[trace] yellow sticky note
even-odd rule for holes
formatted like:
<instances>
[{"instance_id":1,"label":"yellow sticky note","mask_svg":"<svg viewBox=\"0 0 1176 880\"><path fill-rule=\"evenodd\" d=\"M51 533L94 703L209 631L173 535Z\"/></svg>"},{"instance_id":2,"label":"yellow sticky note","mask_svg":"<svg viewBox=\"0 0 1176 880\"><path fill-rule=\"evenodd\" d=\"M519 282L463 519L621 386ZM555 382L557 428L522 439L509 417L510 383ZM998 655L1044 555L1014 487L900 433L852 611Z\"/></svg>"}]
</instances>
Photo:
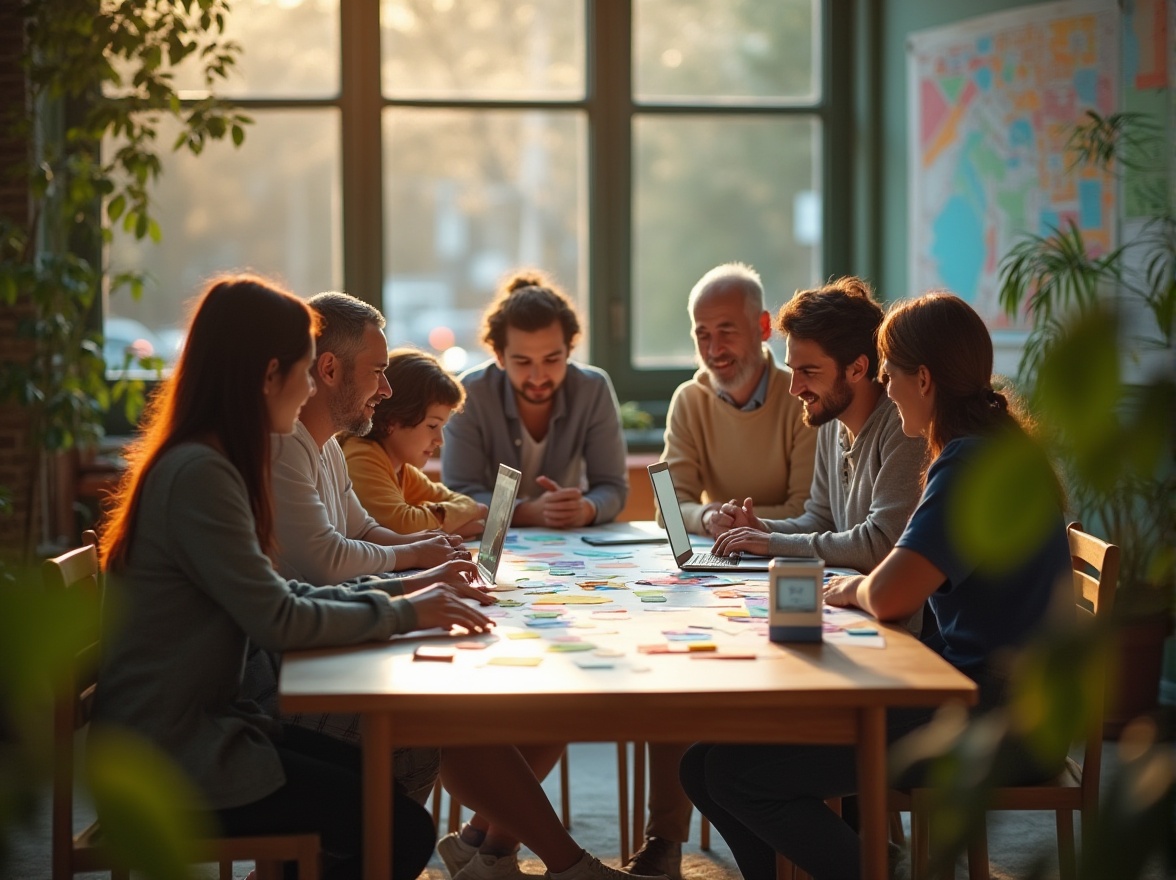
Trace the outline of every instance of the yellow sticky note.
<instances>
[{"instance_id":1,"label":"yellow sticky note","mask_svg":"<svg viewBox=\"0 0 1176 880\"><path fill-rule=\"evenodd\" d=\"M529 667L533 667L538 665L542 662L542 658L537 656L502 656L492 658L487 661L487 665L502 666Z\"/></svg>"},{"instance_id":2,"label":"yellow sticky note","mask_svg":"<svg viewBox=\"0 0 1176 880\"><path fill-rule=\"evenodd\" d=\"M570 594L557 594L543 596L534 600L533 605L565 605L580 604L584 605L593 604L605 604L612 603L612 599L605 596Z\"/></svg>"},{"instance_id":3,"label":"yellow sticky note","mask_svg":"<svg viewBox=\"0 0 1176 880\"><path fill-rule=\"evenodd\" d=\"M519 631L507 633L507 638L513 640L536 639L540 637L538 632L532 631Z\"/></svg>"}]
</instances>

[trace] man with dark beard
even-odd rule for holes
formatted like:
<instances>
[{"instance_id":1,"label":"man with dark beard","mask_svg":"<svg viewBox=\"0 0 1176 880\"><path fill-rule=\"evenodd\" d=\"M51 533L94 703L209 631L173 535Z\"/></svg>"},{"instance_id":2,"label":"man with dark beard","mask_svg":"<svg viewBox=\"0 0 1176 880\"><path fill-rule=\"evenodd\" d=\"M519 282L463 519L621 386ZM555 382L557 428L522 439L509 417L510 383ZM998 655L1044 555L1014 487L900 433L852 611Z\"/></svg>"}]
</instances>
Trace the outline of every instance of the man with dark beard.
<instances>
[{"instance_id":1,"label":"man with dark beard","mask_svg":"<svg viewBox=\"0 0 1176 880\"><path fill-rule=\"evenodd\" d=\"M667 462L688 531L717 537L734 524L719 512L724 502L753 494L764 516L783 518L800 515L811 486L816 434L804 425L802 404L788 395L789 373L776 363L764 343L771 334L771 318L765 307L761 277L750 266L731 262L711 269L693 286L687 304L699 368L693 378L676 388L668 409L662 460Z\"/></svg>"},{"instance_id":2,"label":"man with dark beard","mask_svg":"<svg viewBox=\"0 0 1176 880\"><path fill-rule=\"evenodd\" d=\"M879 380L875 333L884 316L866 281L846 276L817 289L799 291L781 309L774 324L787 340L787 366L793 371L790 393L803 403L805 424L818 428L816 459L810 496L801 515L785 519L760 519L753 497L724 505L720 514L733 527L716 541L714 553L728 554L736 551L775 556L818 556L829 566L852 568L867 574L889 553L920 498L921 472L927 458L923 439L904 436L898 412Z\"/></svg>"},{"instance_id":3,"label":"man with dark beard","mask_svg":"<svg viewBox=\"0 0 1176 880\"><path fill-rule=\"evenodd\" d=\"M320 293L309 301L320 319L311 374L315 390L302 409L292 434L271 436L272 483L276 544L275 568L285 577L315 584L331 584L390 571L438 566L421 574L403 577L405 591L437 581L466 582L477 572L459 538L434 531L402 535L381 526L363 509L352 489L344 457L335 435L343 431L364 434L370 429L375 405L392 393L383 372L389 359L382 315L375 308L345 293Z\"/></svg>"},{"instance_id":4,"label":"man with dark beard","mask_svg":"<svg viewBox=\"0 0 1176 880\"><path fill-rule=\"evenodd\" d=\"M580 321L567 296L544 274L529 269L506 277L483 320L483 341L494 358L459 377L466 391L465 407L446 424L441 455L442 483L484 505L489 503L500 462L521 470L520 488L512 519L513 525L570 528L611 522L622 511L628 494L626 451L616 395L607 373L598 368L569 361L580 332Z\"/></svg>"}]
</instances>

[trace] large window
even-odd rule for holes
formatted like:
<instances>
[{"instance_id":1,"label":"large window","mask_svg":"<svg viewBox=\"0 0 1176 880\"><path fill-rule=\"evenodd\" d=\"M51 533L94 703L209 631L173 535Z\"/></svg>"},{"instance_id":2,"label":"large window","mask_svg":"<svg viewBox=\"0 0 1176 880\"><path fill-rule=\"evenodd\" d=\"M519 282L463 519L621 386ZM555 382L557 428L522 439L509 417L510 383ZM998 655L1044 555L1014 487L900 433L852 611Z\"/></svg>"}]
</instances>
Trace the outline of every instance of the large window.
<instances>
[{"instance_id":1,"label":"large window","mask_svg":"<svg viewBox=\"0 0 1176 880\"><path fill-rule=\"evenodd\" d=\"M198 158L169 157L158 193L163 243L137 243L116 234L111 256L117 268L144 268L151 278L141 302L115 292L107 309L112 360L132 337L143 337L164 354L175 351L187 299L210 273L245 268L276 276L302 296L341 287L383 308L392 344L410 343L435 351L456 371L486 357L477 338L481 313L503 274L519 266L543 269L575 297L588 321L578 356L609 369L622 398L665 399L694 363L684 299L695 280L712 265L731 260L750 262L762 273L773 309L793 291L846 266L847 230L848 177L841 130L849 113L845 73L829 62L829 45L848 43L848 0L296 0L236 0L229 27L244 49L240 74L223 92L246 107L255 120L241 149L215 143Z\"/></svg>"}]
</instances>

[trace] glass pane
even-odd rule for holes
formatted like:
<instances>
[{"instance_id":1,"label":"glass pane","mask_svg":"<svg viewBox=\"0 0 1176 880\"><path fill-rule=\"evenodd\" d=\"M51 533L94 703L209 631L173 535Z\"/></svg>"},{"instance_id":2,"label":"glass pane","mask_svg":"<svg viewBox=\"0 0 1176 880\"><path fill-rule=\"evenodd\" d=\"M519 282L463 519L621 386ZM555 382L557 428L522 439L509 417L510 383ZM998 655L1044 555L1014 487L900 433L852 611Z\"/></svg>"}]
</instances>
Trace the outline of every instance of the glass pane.
<instances>
[{"instance_id":1,"label":"glass pane","mask_svg":"<svg viewBox=\"0 0 1176 880\"><path fill-rule=\"evenodd\" d=\"M134 301L126 289L110 293L106 311L107 363L121 368L125 345L141 338L170 360L175 356L187 315L186 304L209 276L224 271L251 270L284 282L294 293L305 296L342 286L339 131L337 110L256 111L243 145L235 150L229 142L214 142L199 156L166 153L163 172L154 193L153 209L162 229L162 241L136 240L117 225L109 254L112 271L140 270L150 274L142 299ZM161 143L170 143L175 131L161 131Z\"/></svg>"},{"instance_id":2,"label":"glass pane","mask_svg":"<svg viewBox=\"0 0 1176 880\"><path fill-rule=\"evenodd\" d=\"M218 80L213 86L217 94L226 97L281 98L331 97L338 94L340 87L340 70L339 0L234 0L225 21L224 41L232 40L244 47L228 80ZM178 90L202 91L207 88L190 59L176 69L175 85Z\"/></svg>"},{"instance_id":3,"label":"glass pane","mask_svg":"<svg viewBox=\"0 0 1176 880\"><path fill-rule=\"evenodd\" d=\"M385 275L383 301L392 344L410 343L438 353L455 372L488 356L478 339L481 316L503 274L524 265L545 270L576 301L586 330L587 316L586 122L579 112L392 110L384 116L384 172ZM586 334L575 353L587 356Z\"/></svg>"},{"instance_id":4,"label":"glass pane","mask_svg":"<svg viewBox=\"0 0 1176 880\"><path fill-rule=\"evenodd\" d=\"M820 19L819 0L634 0L634 93L638 101L681 101L685 102L779 100L816 101L819 97L819 67L818 42Z\"/></svg>"},{"instance_id":5,"label":"glass pane","mask_svg":"<svg viewBox=\"0 0 1176 880\"><path fill-rule=\"evenodd\" d=\"M539 100L576 100L585 93L585 0L481 0L477 4L452 0L383 0L381 7L382 49L382 84L384 95L396 98Z\"/></svg>"},{"instance_id":6,"label":"glass pane","mask_svg":"<svg viewBox=\"0 0 1176 880\"><path fill-rule=\"evenodd\" d=\"M733 260L752 264L763 278L767 308L774 313L796 288L812 285L821 278L821 137L819 121L812 117L777 119L754 117L693 118L648 116L635 119L634 140L633 326L631 358L635 366L647 368L682 367L692 365L694 354L685 304L692 285L711 267Z\"/></svg>"}]
</instances>

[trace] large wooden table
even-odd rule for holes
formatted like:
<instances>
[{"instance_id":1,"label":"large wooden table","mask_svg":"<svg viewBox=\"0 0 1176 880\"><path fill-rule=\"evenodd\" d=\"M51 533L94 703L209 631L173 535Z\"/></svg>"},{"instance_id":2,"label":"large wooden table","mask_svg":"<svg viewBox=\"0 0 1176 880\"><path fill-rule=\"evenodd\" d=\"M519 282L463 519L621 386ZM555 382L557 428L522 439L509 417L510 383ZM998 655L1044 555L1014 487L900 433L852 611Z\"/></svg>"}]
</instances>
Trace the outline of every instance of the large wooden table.
<instances>
[{"instance_id":1,"label":"large wooden table","mask_svg":"<svg viewBox=\"0 0 1176 880\"><path fill-rule=\"evenodd\" d=\"M887 878L885 708L936 705L951 700L974 702L976 685L902 630L883 626L884 649L826 644L785 646L769 643L756 626L728 621L715 607L645 613L651 606L665 609L675 604L645 605L635 591L655 589L635 584L628 590L588 593L574 584L594 573L591 568L571 578L552 578L541 572L511 570L507 564L499 582L522 575L569 583L567 594L603 595L616 604L566 607L576 628L541 632L540 639L512 640L506 635L526 630L524 616L541 597L508 591L497 595L528 602L498 621L499 634L485 650L459 650L454 663L414 662L412 652L428 636L344 649L292 652L284 658L280 684L282 709L293 712L357 712L363 714L365 878L383 880L391 875L392 747L604 741L699 741L851 744L857 746L864 876L876 880ZM701 659L702 655L637 653L636 646L665 640L663 630L716 625L715 640L721 650L755 652L756 660ZM575 661L593 654L551 654L551 637L571 634L623 653L612 668L581 668ZM674 567L664 550L633 548L635 569L620 572L629 583L658 567L665 573ZM573 537L564 545L515 544L521 558L538 548L571 556L587 547ZM490 657L543 656L541 664L529 667L486 665ZM592 612L628 608L628 618L616 621ZM742 604L700 597L715 604Z\"/></svg>"}]
</instances>

